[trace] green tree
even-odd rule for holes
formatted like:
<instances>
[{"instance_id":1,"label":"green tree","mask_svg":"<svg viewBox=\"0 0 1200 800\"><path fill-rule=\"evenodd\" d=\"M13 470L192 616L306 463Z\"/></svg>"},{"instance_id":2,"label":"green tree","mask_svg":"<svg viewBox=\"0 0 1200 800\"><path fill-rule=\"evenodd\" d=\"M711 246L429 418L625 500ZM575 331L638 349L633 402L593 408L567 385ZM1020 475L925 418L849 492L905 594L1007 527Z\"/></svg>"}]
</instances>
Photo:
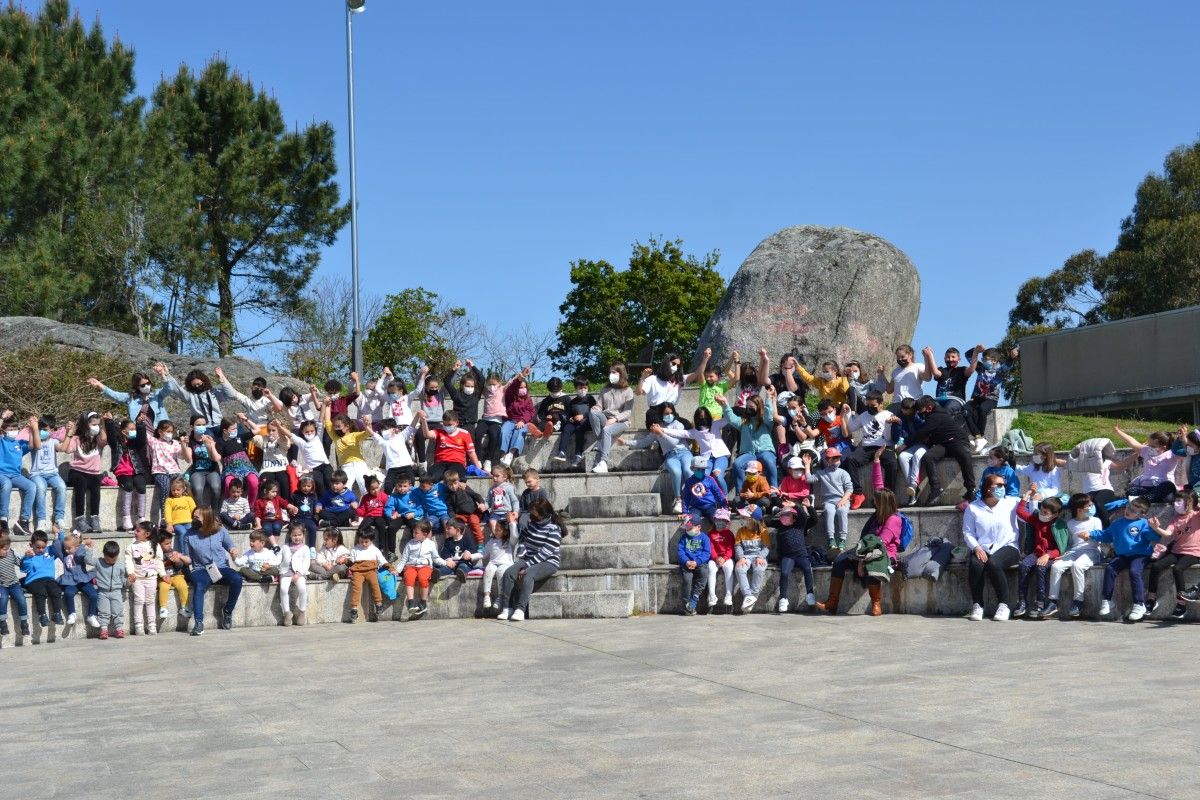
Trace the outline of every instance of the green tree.
<instances>
[{"instance_id":1,"label":"green tree","mask_svg":"<svg viewBox=\"0 0 1200 800\"><path fill-rule=\"evenodd\" d=\"M218 355L228 355L238 348L264 343L260 337L280 319L302 303L302 294L318 264L320 247L331 245L349 217L349 206L339 204L339 190L335 181L334 132L329 123L315 123L295 132L286 129L278 102L220 60L212 60L198 77L185 65L173 79L161 82L154 92L147 120L148 133L188 168L186 183L194 200L190 214L191 236L173 269L176 285L189 293L181 302L203 305L216 313L215 329L191 333L208 336ZM244 333L238 321L246 315L262 323L256 333Z\"/></svg>"},{"instance_id":2,"label":"green tree","mask_svg":"<svg viewBox=\"0 0 1200 800\"><path fill-rule=\"evenodd\" d=\"M628 268L622 272L606 261L579 260L571 263L571 288L559 309L562 318L556 329L557 345L550 353L556 368L593 378L602 378L612 360L635 361L646 352L657 358L671 351L686 355L693 352L706 321L713 314L726 286L716 268L720 254L714 250L702 259L684 253L682 240L660 242L653 237L646 243L634 242Z\"/></svg>"},{"instance_id":3,"label":"green tree","mask_svg":"<svg viewBox=\"0 0 1200 800\"><path fill-rule=\"evenodd\" d=\"M364 367L370 376L388 365L400 376L414 374L422 365L428 365L433 375L442 376L458 360L469 354L468 349L479 341L479 332L469 318L465 309L448 305L434 292L418 287L403 290L384 299L382 309L368 330L363 345Z\"/></svg>"}]
</instances>

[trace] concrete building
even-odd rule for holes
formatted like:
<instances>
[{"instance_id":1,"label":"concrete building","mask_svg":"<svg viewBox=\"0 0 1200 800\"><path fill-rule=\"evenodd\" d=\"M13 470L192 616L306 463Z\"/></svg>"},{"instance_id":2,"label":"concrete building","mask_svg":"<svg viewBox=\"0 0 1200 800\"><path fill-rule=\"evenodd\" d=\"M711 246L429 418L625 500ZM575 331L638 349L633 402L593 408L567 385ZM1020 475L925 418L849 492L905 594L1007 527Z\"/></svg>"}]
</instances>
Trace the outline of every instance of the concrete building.
<instances>
[{"instance_id":1,"label":"concrete building","mask_svg":"<svg viewBox=\"0 0 1200 800\"><path fill-rule=\"evenodd\" d=\"M1037 412L1080 413L1137 412L1142 418L1200 421L1200 362L1193 349L1200 341L1200 305L1187 308L1023 338L1020 343L1023 396L1022 410Z\"/></svg>"}]
</instances>

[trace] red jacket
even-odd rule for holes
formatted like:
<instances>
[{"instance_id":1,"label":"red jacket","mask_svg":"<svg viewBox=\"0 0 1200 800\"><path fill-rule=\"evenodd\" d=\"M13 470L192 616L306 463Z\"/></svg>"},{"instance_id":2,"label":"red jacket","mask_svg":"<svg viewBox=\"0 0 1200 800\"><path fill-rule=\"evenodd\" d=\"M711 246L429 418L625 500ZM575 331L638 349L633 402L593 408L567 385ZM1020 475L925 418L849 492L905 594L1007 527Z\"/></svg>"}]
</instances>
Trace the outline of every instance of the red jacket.
<instances>
[{"instance_id":1,"label":"red jacket","mask_svg":"<svg viewBox=\"0 0 1200 800\"><path fill-rule=\"evenodd\" d=\"M384 508L388 500L388 494L380 490L374 494L365 494L360 498L357 510L358 516L362 518L373 517L382 517L384 512Z\"/></svg>"},{"instance_id":2,"label":"red jacket","mask_svg":"<svg viewBox=\"0 0 1200 800\"><path fill-rule=\"evenodd\" d=\"M532 400L528 395L524 397L519 397L520 381L513 380L504 388L504 400L508 419L513 422L522 422L529 423L535 418L535 411Z\"/></svg>"},{"instance_id":3,"label":"red jacket","mask_svg":"<svg viewBox=\"0 0 1200 800\"><path fill-rule=\"evenodd\" d=\"M254 513L257 518L262 521L286 521L288 518L286 512L286 503L281 495L276 495L276 497L270 500L260 497L256 501L254 507Z\"/></svg>"},{"instance_id":4,"label":"red jacket","mask_svg":"<svg viewBox=\"0 0 1200 800\"><path fill-rule=\"evenodd\" d=\"M1061 555L1053 534L1053 519L1049 522L1041 522L1037 510L1031 511L1027 510L1027 503L1022 502L1017 505L1017 516L1031 526L1033 532L1034 540L1033 554L1039 557L1049 555L1051 559L1057 559Z\"/></svg>"},{"instance_id":5,"label":"red jacket","mask_svg":"<svg viewBox=\"0 0 1200 800\"><path fill-rule=\"evenodd\" d=\"M734 537L732 531L728 529L712 530L709 535L711 543L711 556L714 560L717 558L732 559L734 556Z\"/></svg>"}]
</instances>

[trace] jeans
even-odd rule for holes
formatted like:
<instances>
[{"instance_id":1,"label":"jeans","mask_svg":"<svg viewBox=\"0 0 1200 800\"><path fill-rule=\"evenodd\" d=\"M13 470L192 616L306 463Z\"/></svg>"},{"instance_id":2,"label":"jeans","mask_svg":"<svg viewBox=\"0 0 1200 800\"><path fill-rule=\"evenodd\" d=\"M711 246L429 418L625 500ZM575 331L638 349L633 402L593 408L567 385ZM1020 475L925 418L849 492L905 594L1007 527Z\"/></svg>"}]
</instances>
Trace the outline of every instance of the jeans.
<instances>
[{"instance_id":1,"label":"jeans","mask_svg":"<svg viewBox=\"0 0 1200 800\"><path fill-rule=\"evenodd\" d=\"M1009 606L1009 590L1005 570L1018 562L1021 554L1015 547L1005 546L988 555L986 563L979 560L973 550L968 561L968 580L973 603L983 606L985 580L991 584L999 602Z\"/></svg>"},{"instance_id":2,"label":"jeans","mask_svg":"<svg viewBox=\"0 0 1200 800\"><path fill-rule=\"evenodd\" d=\"M840 540L846 540L848 532L848 517L849 505L838 506L841 496L822 501L825 534L829 541Z\"/></svg>"},{"instance_id":3,"label":"jeans","mask_svg":"<svg viewBox=\"0 0 1200 800\"><path fill-rule=\"evenodd\" d=\"M173 534L174 538L173 543L173 550L180 552L184 552L183 547L191 526L188 524L173 524L174 529Z\"/></svg>"},{"instance_id":4,"label":"jeans","mask_svg":"<svg viewBox=\"0 0 1200 800\"><path fill-rule=\"evenodd\" d=\"M757 565L757 557L745 559L745 566L734 566L740 588L744 597L755 596L760 592L765 581L766 573L766 565Z\"/></svg>"},{"instance_id":5,"label":"jeans","mask_svg":"<svg viewBox=\"0 0 1200 800\"><path fill-rule=\"evenodd\" d=\"M592 430L597 439L597 445L598 461L606 461L614 440L622 434L628 427L627 422L608 422L608 418L601 412L593 409L590 414L590 422Z\"/></svg>"},{"instance_id":6,"label":"jeans","mask_svg":"<svg viewBox=\"0 0 1200 800\"><path fill-rule=\"evenodd\" d=\"M512 452L516 454L522 454L525 444L525 439L528 428L527 426L522 426L518 427L517 423L507 419L501 426L501 437L500 448L503 453Z\"/></svg>"},{"instance_id":7,"label":"jeans","mask_svg":"<svg viewBox=\"0 0 1200 800\"><path fill-rule=\"evenodd\" d=\"M36 486L34 482L20 474L0 474L0 518L7 519L9 515L9 509L12 489L17 489L21 495L21 506L20 519L29 521L32 517L36 493Z\"/></svg>"},{"instance_id":8,"label":"jeans","mask_svg":"<svg viewBox=\"0 0 1200 800\"><path fill-rule=\"evenodd\" d=\"M555 452L561 454L565 454L568 441L573 439L574 443L573 454L580 457L583 453L586 441L586 434L592 428L588 419L576 422L569 418L564 418Z\"/></svg>"},{"instance_id":9,"label":"jeans","mask_svg":"<svg viewBox=\"0 0 1200 800\"><path fill-rule=\"evenodd\" d=\"M814 590L814 583L812 566L807 552L798 552L780 557L780 572L779 595L780 599L789 599L789 592L790 576L796 566L799 566L803 573L806 593L812 594Z\"/></svg>"},{"instance_id":10,"label":"jeans","mask_svg":"<svg viewBox=\"0 0 1200 800\"><path fill-rule=\"evenodd\" d=\"M1029 578L1032 571L1036 570L1036 595L1038 607L1043 606L1046 601L1048 580L1051 567L1051 561L1042 567L1036 564L1038 557L1032 553L1024 556L1018 564L1018 603L1024 602L1027 596Z\"/></svg>"},{"instance_id":11,"label":"jeans","mask_svg":"<svg viewBox=\"0 0 1200 800\"><path fill-rule=\"evenodd\" d=\"M724 583L726 595L731 597L734 591L734 560L730 558L725 560L719 567L715 559L710 559L707 563L708 579L707 583L708 593L708 598L710 606L716 603L717 572L724 573Z\"/></svg>"},{"instance_id":12,"label":"jeans","mask_svg":"<svg viewBox=\"0 0 1200 800\"><path fill-rule=\"evenodd\" d=\"M534 590L536 583L550 577L558 571L558 566L547 562L542 562L528 566L524 560L518 559L501 577L500 595L502 607L515 610L520 609L528 614L529 599Z\"/></svg>"},{"instance_id":13,"label":"jeans","mask_svg":"<svg viewBox=\"0 0 1200 800\"><path fill-rule=\"evenodd\" d=\"M208 506L213 509L219 509L221 504L222 490L221 474L213 469L209 471L192 472L190 479L192 495L198 507Z\"/></svg>"},{"instance_id":14,"label":"jeans","mask_svg":"<svg viewBox=\"0 0 1200 800\"><path fill-rule=\"evenodd\" d=\"M1136 556L1117 556L1106 563L1105 568L1103 587L1103 600L1111 600L1114 594L1116 579L1120 572L1128 570L1130 574L1130 582L1134 604L1144 604L1145 590L1143 579L1143 570L1150 556L1144 555Z\"/></svg>"},{"instance_id":15,"label":"jeans","mask_svg":"<svg viewBox=\"0 0 1200 800\"><path fill-rule=\"evenodd\" d=\"M709 575L706 565L698 564L695 569L689 569L684 565L679 566L682 583L684 601L688 603L697 601L706 588Z\"/></svg>"},{"instance_id":16,"label":"jeans","mask_svg":"<svg viewBox=\"0 0 1200 800\"><path fill-rule=\"evenodd\" d=\"M191 575L193 587L191 599L193 614L196 623L202 624L204 619L204 599L207 591L214 583L204 566L199 566L193 570ZM220 568L221 579L217 582L228 586L228 592L224 610L226 614L231 614L236 605L241 592L244 580L240 574L229 566Z\"/></svg>"},{"instance_id":17,"label":"jeans","mask_svg":"<svg viewBox=\"0 0 1200 800\"><path fill-rule=\"evenodd\" d=\"M87 615L96 615L98 611L98 597L97 590L93 582L89 581L81 583L72 583L63 585L63 593L68 614L76 613L75 598L77 593L83 593L88 601L86 611Z\"/></svg>"},{"instance_id":18,"label":"jeans","mask_svg":"<svg viewBox=\"0 0 1200 800\"><path fill-rule=\"evenodd\" d=\"M761 451L740 454L735 460L733 466L733 485L739 487L743 484L746 474L746 465L753 460L759 460L762 465L762 473L772 487L778 487L778 477L775 451Z\"/></svg>"},{"instance_id":19,"label":"jeans","mask_svg":"<svg viewBox=\"0 0 1200 800\"><path fill-rule=\"evenodd\" d=\"M223 525L229 530L232 531L244 528L247 529L253 528L255 518L253 513L249 513L238 520L225 512L221 512L218 516Z\"/></svg>"},{"instance_id":20,"label":"jeans","mask_svg":"<svg viewBox=\"0 0 1200 800\"><path fill-rule=\"evenodd\" d=\"M691 468L692 455L689 448L677 448L665 455L663 465L673 478L671 486L672 499L676 499L681 497L683 483Z\"/></svg>"},{"instance_id":21,"label":"jeans","mask_svg":"<svg viewBox=\"0 0 1200 800\"><path fill-rule=\"evenodd\" d=\"M712 475L727 495L729 490L726 477L729 467L729 456L721 456L720 457L710 458L708 467L705 469L706 475Z\"/></svg>"},{"instance_id":22,"label":"jeans","mask_svg":"<svg viewBox=\"0 0 1200 800\"><path fill-rule=\"evenodd\" d=\"M912 449L906 449L898 454L901 470L907 481L907 485L915 489L919 484L921 463L927 451L925 446L919 445Z\"/></svg>"},{"instance_id":23,"label":"jeans","mask_svg":"<svg viewBox=\"0 0 1200 800\"><path fill-rule=\"evenodd\" d=\"M19 582L8 587L0 586L0 620L7 619L10 598L17 606L19 619L24 620L28 619L28 610L25 598L25 592Z\"/></svg>"},{"instance_id":24,"label":"jeans","mask_svg":"<svg viewBox=\"0 0 1200 800\"><path fill-rule=\"evenodd\" d=\"M1073 600L1082 601L1085 589L1086 575L1089 568L1100 560L1099 549L1093 546L1081 552L1069 551L1051 564L1048 594L1051 600L1057 601L1059 597L1062 576L1069 569L1072 575L1073 589Z\"/></svg>"},{"instance_id":25,"label":"jeans","mask_svg":"<svg viewBox=\"0 0 1200 800\"><path fill-rule=\"evenodd\" d=\"M37 521L51 520L61 523L65 522L66 508L66 485L60 475L55 473L48 475L33 475L31 479L35 487L34 516L30 518ZM44 514L46 507L46 495L48 490L52 490L54 495L53 517Z\"/></svg>"}]
</instances>

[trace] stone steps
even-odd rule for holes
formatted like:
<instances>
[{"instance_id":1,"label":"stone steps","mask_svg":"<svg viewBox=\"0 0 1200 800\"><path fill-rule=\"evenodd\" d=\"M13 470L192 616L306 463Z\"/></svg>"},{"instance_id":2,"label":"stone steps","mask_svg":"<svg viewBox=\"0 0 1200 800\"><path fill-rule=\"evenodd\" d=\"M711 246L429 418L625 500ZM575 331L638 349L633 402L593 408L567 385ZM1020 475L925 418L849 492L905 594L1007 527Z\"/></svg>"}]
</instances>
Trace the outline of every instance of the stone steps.
<instances>
[{"instance_id":1,"label":"stone steps","mask_svg":"<svg viewBox=\"0 0 1200 800\"><path fill-rule=\"evenodd\" d=\"M655 493L625 493L623 494L596 494L575 496L570 499L567 506L567 513L574 518L620 518L650 516L658 514L662 511L662 495Z\"/></svg>"},{"instance_id":2,"label":"stone steps","mask_svg":"<svg viewBox=\"0 0 1200 800\"><path fill-rule=\"evenodd\" d=\"M653 562L653 543L646 541L632 541L628 542L608 542L592 544L565 544L561 547L560 560L562 568L567 570L590 569L612 569L649 568Z\"/></svg>"}]
</instances>

